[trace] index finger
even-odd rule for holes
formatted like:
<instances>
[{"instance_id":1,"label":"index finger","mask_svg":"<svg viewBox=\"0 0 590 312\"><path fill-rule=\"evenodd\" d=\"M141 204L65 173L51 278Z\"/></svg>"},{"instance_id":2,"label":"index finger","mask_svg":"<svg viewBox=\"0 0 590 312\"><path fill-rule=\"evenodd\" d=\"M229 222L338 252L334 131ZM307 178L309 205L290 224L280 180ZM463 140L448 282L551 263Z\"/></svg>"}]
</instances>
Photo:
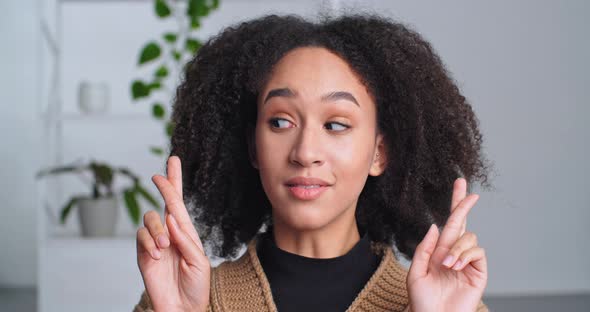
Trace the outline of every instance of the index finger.
<instances>
[{"instance_id":1,"label":"index finger","mask_svg":"<svg viewBox=\"0 0 590 312\"><path fill-rule=\"evenodd\" d=\"M467 183L466 179L462 178L457 178L459 179L456 179L453 186L453 190L451 206L451 213L455 210L462 200L466 197L467 189ZM462 225L461 235L465 232L466 228L466 223L465 221Z\"/></svg>"},{"instance_id":2,"label":"index finger","mask_svg":"<svg viewBox=\"0 0 590 312\"><path fill-rule=\"evenodd\" d=\"M192 226L192 222L182 199L170 181L165 177L157 174L152 176L152 180L157 187L164 200L165 204L165 209L166 213L172 213L181 225L189 222Z\"/></svg>"},{"instance_id":3,"label":"index finger","mask_svg":"<svg viewBox=\"0 0 590 312\"><path fill-rule=\"evenodd\" d=\"M169 182L170 182L181 199L183 199L182 180L182 176L180 158L173 155L168 158L166 165L167 165L166 172L167 178ZM167 207L164 212L164 218L166 218L169 213Z\"/></svg>"},{"instance_id":4,"label":"index finger","mask_svg":"<svg viewBox=\"0 0 590 312\"><path fill-rule=\"evenodd\" d=\"M444 227L440 237L438 241L437 247L445 247L450 249L462 234L463 223L465 223L467 215L471 209L475 204L479 197L479 194L471 194L468 196L459 203L447 221Z\"/></svg>"},{"instance_id":5,"label":"index finger","mask_svg":"<svg viewBox=\"0 0 590 312\"><path fill-rule=\"evenodd\" d=\"M183 198L182 177L182 172L181 161L179 157L174 155L169 158L167 162L167 173L168 179L174 187L174 188L181 198Z\"/></svg>"}]
</instances>

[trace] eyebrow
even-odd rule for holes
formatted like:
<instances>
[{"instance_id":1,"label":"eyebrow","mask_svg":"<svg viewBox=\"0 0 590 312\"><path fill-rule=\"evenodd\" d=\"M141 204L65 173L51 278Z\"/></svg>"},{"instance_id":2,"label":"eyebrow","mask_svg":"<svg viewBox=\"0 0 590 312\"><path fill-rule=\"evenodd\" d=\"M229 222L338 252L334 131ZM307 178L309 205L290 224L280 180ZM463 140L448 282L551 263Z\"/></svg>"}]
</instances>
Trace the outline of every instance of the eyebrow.
<instances>
[{"instance_id":1,"label":"eyebrow","mask_svg":"<svg viewBox=\"0 0 590 312\"><path fill-rule=\"evenodd\" d=\"M360 107L359 103L356 99L351 93L343 91L336 91L325 94L320 97L321 101L335 101L340 99L347 100L355 104ZM269 92L266 97L263 103L265 104L270 99L274 97L280 97L295 98L296 96L294 92L288 88L277 88L279 89L274 89Z\"/></svg>"}]
</instances>

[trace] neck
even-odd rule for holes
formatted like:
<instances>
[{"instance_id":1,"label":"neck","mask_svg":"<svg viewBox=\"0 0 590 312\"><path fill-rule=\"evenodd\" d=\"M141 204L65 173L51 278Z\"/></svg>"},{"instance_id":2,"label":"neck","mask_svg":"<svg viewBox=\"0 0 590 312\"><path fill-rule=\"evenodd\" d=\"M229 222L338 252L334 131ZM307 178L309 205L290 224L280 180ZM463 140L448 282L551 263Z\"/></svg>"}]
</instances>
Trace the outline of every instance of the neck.
<instances>
[{"instance_id":1,"label":"neck","mask_svg":"<svg viewBox=\"0 0 590 312\"><path fill-rule=\"evenodd\" d=\"M354 216L354 209L352 209L352 218L342 218L346 221L340 222L334 222L321 228L308 230L300 230L292 228L273 217L273 221L274 225L272 229L275 242L278 248L291 253L310 258L319 258L323 259L339 257L347 253L360 240L360 236Z\"/></svg>"}]
</instances>

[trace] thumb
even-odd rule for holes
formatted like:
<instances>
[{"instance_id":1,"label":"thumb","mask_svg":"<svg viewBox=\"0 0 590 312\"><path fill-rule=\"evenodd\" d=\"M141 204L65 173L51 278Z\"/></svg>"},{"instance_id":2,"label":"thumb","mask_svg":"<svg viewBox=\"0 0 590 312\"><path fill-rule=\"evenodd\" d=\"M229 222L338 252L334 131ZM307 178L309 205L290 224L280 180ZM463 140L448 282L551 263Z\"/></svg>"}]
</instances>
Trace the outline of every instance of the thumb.
<instances>
[{"instance_id":1,"label":"thumb","mask_svg":"<svg viewBox=\"0 0 590 312\"><path fill-rule=\"evenodd\" d=\"M423 277L427 275L428 271L428 266L431 257L435 249L439 236L439 232L438 227L434 224L432 224L425 236L421 242L416 248L414 255L408 274L408 278L411 280L415 280Z\"/></svg>"}]
</instances>

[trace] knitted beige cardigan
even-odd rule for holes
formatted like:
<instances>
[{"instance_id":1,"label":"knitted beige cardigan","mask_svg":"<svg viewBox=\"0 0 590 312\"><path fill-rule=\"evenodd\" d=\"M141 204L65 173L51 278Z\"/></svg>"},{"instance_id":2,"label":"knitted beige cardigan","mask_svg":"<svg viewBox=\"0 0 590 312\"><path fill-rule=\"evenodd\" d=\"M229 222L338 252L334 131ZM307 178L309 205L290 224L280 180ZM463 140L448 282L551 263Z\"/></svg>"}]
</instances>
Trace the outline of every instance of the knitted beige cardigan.
<instances>
[{"instance_id":1,"label":"knitted beige cardigan","mask_svg":"<svg viewBox=\"0 0 590 312\"><path fill-rule=\"evenodd\" d=\"M277 312L270 286L259 260L256 250L257 236L250 241L244 254L234 261L227 261L212 269L211 276L211 282L210 301L207 307L208 312L232 311ZM367 311L365 312L409 311L408 295L406 289L406 282L407 270L400 264L391 247L382 243L371 242L371 250L381 257L380 264L367 283L345 312ZM141 295L140 301L134 308L133 312L154 312L153 307L145 289ZM476 312L487 312L488 308L481 300Z\"/></svg>"}]
</instances>

